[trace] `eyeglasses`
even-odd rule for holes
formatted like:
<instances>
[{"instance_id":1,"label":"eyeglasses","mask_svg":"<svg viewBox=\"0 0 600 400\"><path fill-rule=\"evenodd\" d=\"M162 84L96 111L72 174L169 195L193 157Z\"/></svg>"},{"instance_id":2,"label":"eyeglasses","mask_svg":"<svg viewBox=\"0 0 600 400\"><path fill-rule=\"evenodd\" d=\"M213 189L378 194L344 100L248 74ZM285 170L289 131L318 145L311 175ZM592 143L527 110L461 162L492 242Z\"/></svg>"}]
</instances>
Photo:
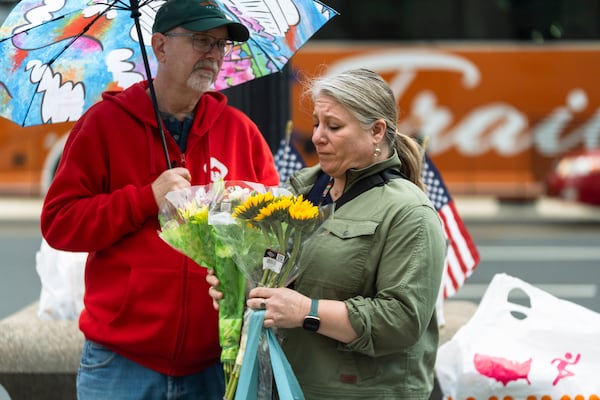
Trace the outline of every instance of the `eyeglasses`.
<instances>
[{"instance_id":1,"label":"eyeglasses","mask_svg":"<svg viewBox=\"0 0 600 400\"><path fill-rule=\"evenodd\" d=\"M223 56L227 55L232 49L234 45L233 41L226 39L217 39L209 35L203 34L180 32L171 32L163 34L168 37L192 37L192 45L194 49L203 54L212 51L212 49L216 47L222 57Z\"/></svg>"}]
</instances>

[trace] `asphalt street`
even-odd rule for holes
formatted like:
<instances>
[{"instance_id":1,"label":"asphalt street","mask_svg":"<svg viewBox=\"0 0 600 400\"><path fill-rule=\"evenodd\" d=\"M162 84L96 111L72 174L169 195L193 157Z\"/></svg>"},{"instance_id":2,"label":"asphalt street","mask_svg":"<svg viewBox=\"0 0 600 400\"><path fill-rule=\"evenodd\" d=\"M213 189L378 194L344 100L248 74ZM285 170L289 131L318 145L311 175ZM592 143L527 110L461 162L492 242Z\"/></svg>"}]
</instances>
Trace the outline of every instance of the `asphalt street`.
<instances>
[{"instance_id":1,"label":"asphalt street","mask_svg":"<svg viewBox=\"0 0 600 400\"><path fill-rule=\"evenodd\" d=\"M547 198L529 203L517 203L501 202L486 197L454 197L456 206L475 241L482 258L480 265L454 298L478 301L484 293L493 274L497 272L504 272L520 278L560 297L567 298L600 312L599 276L600 258L600 208L588 207ZM39 215L41 210L41 200L34 198L0 198L0 319L28 305L39 298L41 285L36 270L36 253L40 247ZM0 400L8 400L8 396L0 385Z\"/></svg>"},{"instance_id":2,"label":"asphalt street","mask_svg":"<svg viewBox=\"0 0 600 400\"><path fill-rule=\"evenodd\" d=\"M600 208L588 207L551 199L544 199L529 203L514 203L500 202L484 197L454 197L455 203L478 247L483 260L465 285L459 291L455 298L477 301L483 294L491 277L497 271L511 273L515 276L532 279L531 284L539 283L539 272L557 277L543 280L543 288L559 296L569 297L578 300L578 295L585 305L594 304L592 308L600 312L600 305L594 305L598 298L598 271L596 266L600 265L600 251L597 244L584 242L597 240L597 233L600 228ZM0 319L29 304L39 297L41 286L36 270L36 253L40 247L39 217L42 201L36 198L0 198L0 277ZM583 276L588 276L589 282L580 282L576 285L563 275L565 265L580 266ZM586 239L576 233L586 234L585 226L592 230ZM550 236L554 238L549 242L539 241Z\"/></svg>"}]
</instances>

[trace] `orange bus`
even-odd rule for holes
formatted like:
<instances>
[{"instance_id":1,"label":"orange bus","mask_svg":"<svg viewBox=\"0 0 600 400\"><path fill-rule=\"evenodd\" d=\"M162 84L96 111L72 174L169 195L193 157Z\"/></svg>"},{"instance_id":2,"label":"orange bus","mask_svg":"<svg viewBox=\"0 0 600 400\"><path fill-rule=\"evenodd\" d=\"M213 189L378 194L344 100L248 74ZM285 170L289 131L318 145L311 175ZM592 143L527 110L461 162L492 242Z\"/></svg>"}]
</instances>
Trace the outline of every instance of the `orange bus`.
<instances>
[{"instance_id":1,"label":"orange bus","mask_svg":"<svg viewBox=\"0 0 600 400\"><path fill-rule=\"evenodd\" d=\"M600 68L600 2L583 0L506 0L484 1L447 0L380 0L372 2L337 0L324 0L340 13L293 57L292 117L296 127L294 143L309 164L317 162L310 142L311 129L310 106L300 98L303 78L332 73L350 68L369 68L381 74L390 84L398 97L402 132L429 137L428 151L454 194L484 194L502 198L529 199L544 194L546 175L556 159L568 151L600 147Z\"/></svg>"},{"instance_id":2,"label":"orange bus","mask_svg":"<svg viewBox=\"0 0 600 400\"><path fill-rule=\"evenodd\" d=\"M316 41L310 43L295 56L292 62L296 76L296 83L292 88L293 119L295 126L295 144L309 165L317 161L311 146L306 144L310 139L312 124L310 104L301 97L302 81L311 76L334 73L351 68L367 68L378 72L389 82L397 97L401 116L399 127L402 132L429 138L428 152L442 173L452 193L491 195L506 198L535 198L545 192L544 181L555 159L574 149L600 147L600 44L571 43L542 46L528 44L419 44L393 43L377 44Z\"/></svg>"}]
</instances>

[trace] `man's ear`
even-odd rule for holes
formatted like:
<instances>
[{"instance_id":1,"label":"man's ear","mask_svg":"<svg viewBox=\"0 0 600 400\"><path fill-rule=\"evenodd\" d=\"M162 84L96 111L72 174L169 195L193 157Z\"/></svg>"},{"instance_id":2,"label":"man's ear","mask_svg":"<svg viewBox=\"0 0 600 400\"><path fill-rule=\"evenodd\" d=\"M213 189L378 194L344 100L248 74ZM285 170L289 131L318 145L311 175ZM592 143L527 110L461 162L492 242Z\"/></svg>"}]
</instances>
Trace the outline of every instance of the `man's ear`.
<instances>
[{"instance_id":1,"label":"man's ear","mask_svg":"<svg viewBox=\"0 0 600 400\"><path fill-rule=\"evenodd\" d=\"M165 57L164 46L166 42L166 36L160 33L154 33L151 37L151 43L153 51L155 57L159 63L163 62Z\"/></svg>"}]
</instances>

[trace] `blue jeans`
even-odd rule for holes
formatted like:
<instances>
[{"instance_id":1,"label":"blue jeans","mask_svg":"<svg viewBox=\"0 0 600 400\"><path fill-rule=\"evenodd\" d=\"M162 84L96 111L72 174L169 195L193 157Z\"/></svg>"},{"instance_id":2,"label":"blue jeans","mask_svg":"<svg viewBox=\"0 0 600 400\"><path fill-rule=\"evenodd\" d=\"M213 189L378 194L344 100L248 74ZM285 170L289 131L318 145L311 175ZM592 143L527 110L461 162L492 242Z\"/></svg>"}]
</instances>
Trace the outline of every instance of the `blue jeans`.
<instances>
[{"instance_id":1,"label":"blue jeans","mask_svg":"<svg viewBox=\"0 0 600 400\"><path fill-rule=\"evenodd\" d=\"M224 395L224 376L222 367L219 363L193 375L174 377L157 372L121 356L103 346L91 341L85 340L80 365L77 377L77 400L185 400L189 399L200 400L222 400Z\"/></svg>"}]
</instances>

